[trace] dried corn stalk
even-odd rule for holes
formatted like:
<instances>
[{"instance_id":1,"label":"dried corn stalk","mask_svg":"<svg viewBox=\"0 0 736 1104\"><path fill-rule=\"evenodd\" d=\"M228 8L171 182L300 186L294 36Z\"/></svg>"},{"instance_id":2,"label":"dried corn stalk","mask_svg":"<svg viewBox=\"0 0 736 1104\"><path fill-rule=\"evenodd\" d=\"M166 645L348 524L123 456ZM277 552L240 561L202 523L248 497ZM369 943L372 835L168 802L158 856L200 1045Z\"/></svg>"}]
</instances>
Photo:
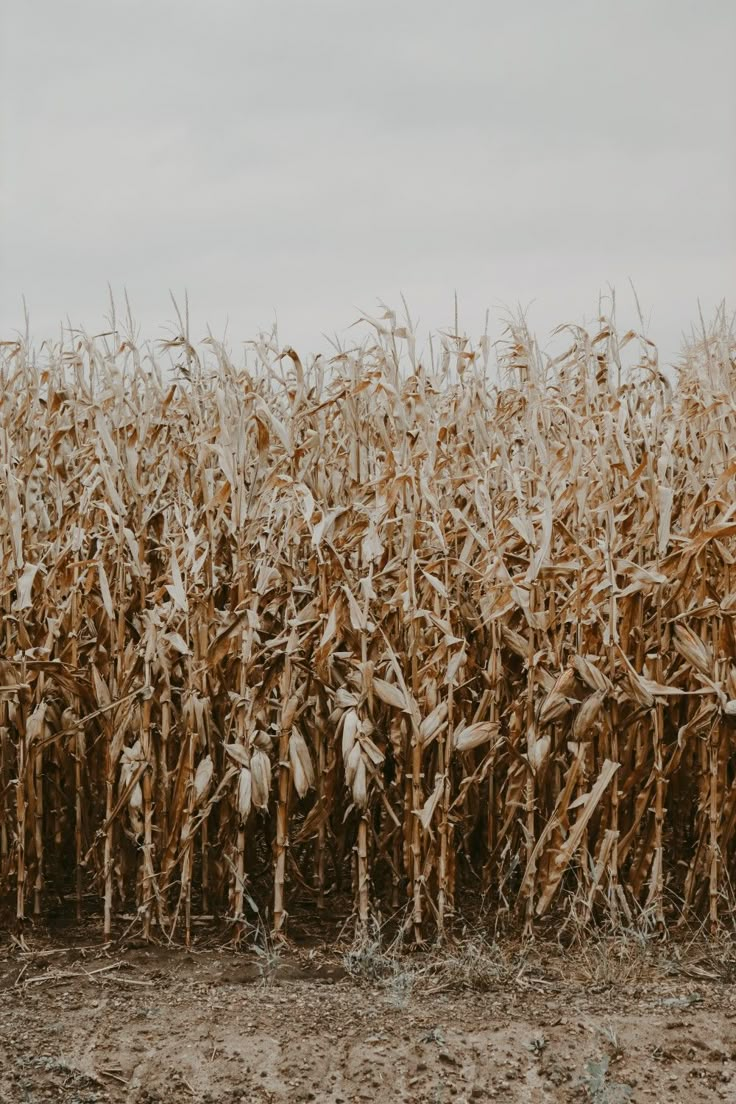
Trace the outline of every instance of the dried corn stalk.
<instances>
[{"instance_id":1,"label":"dried corn stalk","mask_svg":"<svg viewBox=\"0 0 736 1104\"><path fill-rule=\"evenodd\" d=\"M548 363L522 325L510 327L496 387L487 382L489 343L443 333L433 363L419 363L411 324L388 311L370 325L372 343L334 358L330 374L262 336L239 368L213 339L196 350L185 322L163 353L179 358L175 374L126 340L77 336L38 359L19 341L0 346L0 896L14 899L18 923L73 871L78 916L87 892L99 893L108 935L118 913L136 903L146 937L155 924L175 935L182 907L187 938L196 909L228 915L240 937L246 900L284 933L289 910L343 891L353 870L357 920L365 925L374 906L408 907L409 929L417 940L444 933L455 904L483 891L516 895L527 920L571 899L586 920L606 909L633 919L648 905L661 926L677 918L677 903L718 923L721 895L736 873L736 777L732 751L736 722L736 469L735 344L722 315L704 341L683 350L676 388L660 373L652 344L604 323L597 334L569 326L569 349ZM635 356L627 373L619 361L624 347Z\"/></svg>"}]
</instances>

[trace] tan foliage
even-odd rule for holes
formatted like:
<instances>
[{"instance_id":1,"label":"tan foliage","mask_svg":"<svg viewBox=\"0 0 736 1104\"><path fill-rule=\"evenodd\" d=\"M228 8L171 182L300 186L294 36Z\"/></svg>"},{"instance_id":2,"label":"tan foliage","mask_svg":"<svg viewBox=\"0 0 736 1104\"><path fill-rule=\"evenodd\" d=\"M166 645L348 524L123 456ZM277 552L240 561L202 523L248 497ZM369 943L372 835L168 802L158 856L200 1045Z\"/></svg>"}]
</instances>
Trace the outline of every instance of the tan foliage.
<instances>
[{"instance_id":1,"label":"tan foliage","mask_svg":"<svg viewBox=\"0 0 736 1104\"><path fill-rule=\"evenodd\" d=\"M659 368L653 344L602 319L598 333L568 326L569 348L550 361L521 326L511 325L494 367L489 344L445 331L420 360L411 324L387 310L364 345L303 366L296 352L263 335L240 368L212 337L197 351L183 331L162 350L138 349L130 335L79 336L34 355L18 341L0 346L0 894L14 894L19 919L73 868L78 909L87 891L101 894L108 932L115 912L135 901L145 931L191 924L192 908L216 909L242 929L246 907L267 909L281 931L290 892L323 899L351 870L358 917L364 924L373 899L408 905L415 938L444 929L460 900L517 896L530 923L576 888L586 916L602 910L664 924L679 915L705 911L716 924L721 894L734 880L736 776L732 747L735 721L736 385L733 338L722 315L711 333L684 349L675 388ZM253 884L265 852L273 878Z\"/></svg>"}]
</instances>

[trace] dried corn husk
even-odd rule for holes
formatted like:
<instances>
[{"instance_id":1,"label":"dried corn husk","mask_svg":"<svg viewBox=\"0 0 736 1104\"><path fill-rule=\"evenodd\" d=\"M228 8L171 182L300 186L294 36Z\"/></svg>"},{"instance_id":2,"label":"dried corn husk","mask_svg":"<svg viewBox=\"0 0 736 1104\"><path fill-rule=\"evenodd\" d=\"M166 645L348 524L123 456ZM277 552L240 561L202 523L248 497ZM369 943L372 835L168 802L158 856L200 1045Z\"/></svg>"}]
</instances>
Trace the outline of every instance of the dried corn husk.
<instances>
[{"instance_id":1,"label":"dried corn husk","mask_svg":"<svg viewBox=\"0 0 736 1104\"><path fill-rule=\"evenodd\" d=\"M712 672L713 660L711 649L693 632L681 622L675 622L674 627L674 647L687 662L702 673L709 676Z\"/></svg>"},{"instance_id":2,"label":"dried corn husk","mask_svg":"<svg viewBox=\"0 0 736 1104\"><path fill-rule=\"evenodd\" d=\"M485 721L462 727L455 731L453 738L453 744L456 750L462 752L471 750L498 738L500 730L500 726L497 722Z\"/></svg>"},{"instance_id":3,"label":"dried corn husk","mask_svg":"<svg viewBox=\"0 0 736 1104\"><path fill-rule=\"evenodd\" d=\"M559 674L540 711L540 719L543 724L548 719L545 715L545 707L550 700L556 698L561 698L565 700L569 697L574 694L576 687L576 676L575 672L572 668L567 667Z\"/></svg>"},{"instance_id":4,"label":"dried corn husk","mask_svg":"<svg viewBox=\"0 0 736 1104\"><path fill-rule=\"evenodd\" d=\"M373 685L376 693L380 700L391 707L405 711L409 711L409 707L402 690L397 686L377 677L373 677Z\"/></svg>"},{"instance_id":5,"label":"dried corn husk","mask_svg":"<svg viewBox=\"0 0 736 1104\"><path fill-rule=\"evenodd\" d=\"M355 744L360 727L360 720L357 712L353 707L344 714L342 721L342 750L343 762L346 763Z\"/></svg>"},{"instance_id":6,"label":"dried corn husk","mask_svg":"<svg viewBox=\"0 0 736 1104\"><path fill-rule=\"evenodd\" d=\"M26 746L30 749L36 741L40 740L44 731L46 715L48 707L48 703L44 700L38 704L29 717L26 723Z\"/></svg>"},{"instance_id":7,"label":"dried corn husk","mask_svg":"<svg viewBox=\"0 0 736 1104\"><path fill-rule=\"evenodd\" d=\"M214 765L211 756L207 755L199 763L196 770L194 781L195 807L201 805L205 799L209 790L211 784L214 771Z\"/></svg>"},{"instance_id":8,"label":"dried corn husk","mask_svg":"<svg viewBox=\"0 0 736 1104\"><path fill-rule=\"evenodd\" d=\"M239 817L242 824L246 822L250 813L252 805L252 777L250 769L244 766L240 768L238 774L237 805Z\"/></svg>"},{"instance_id":9,"label":"dried corn husk","mask_svg":"<svg viewBox=\"0 0 736 1104\"><path fill-rule=\"evenodd\" d=\"M142 835L144 830L143 803L143 795L140 783L136 783L132 789L128 804L128 810L132 829L137 836Z\"/></svg>"},{"instance_id":10,"label":"dried corn husk","mask_svg":"<svg viewBox=\"0 0 736 1104\"><path fill-rule=\"evenodd\" d=\"M314 784L314 772L309 751L302 734L296 728L291 731L289 742L289 754L294 784L299 797L303 797Z\"/></svg>"},{"instance_id":11,"label":"dried corn husk","mask_svg":"<svg viewBox=\"0 0 736 1104\"><path fill-rule=\"evenodd\" d=\"M557 691L553 690L547 696L542 703L539 713L539 724L542 725L559 720L568 715L572 708L573 701L567 698Z\"/></svg>"},{"instance_id":12,"label":"dried corn husk","mask_svg":"<svg viewBox=\"0 0 736 1104\"><path fill-rule=\"evenodd\" d=\"M352 794L355 805L361 810L366 808L367 804L367 774L365 761L362 755L359 755L352 783Z\"/></svg>"},{"instance_id":13,"label":"dried corn husk","mask_svg":"<svg viewBox=\"0 0 736 1104\"><path fill-rule=\"evenodd\" d=\"M357 741L353 746L348 756L345 766L345 773L346 783L348 787L352 787L353 785L357 770L359 765L362 760L362 754L360 745Z\"/></svg>"},{"instance_id":14,"label":"dried corn husk","mask_svg":"<svg viewBox=\"0 0 736 1104\"><path fill-rule=\"evenodd\" d=\"M224 744L224 751L237 765L245 767L249 766L250 762L250 752L243 746L239 744Z\"/></svg>"},{"instance_id":15,"label":"dried corn husk","mask_svg":"<svg viewBox=\"0 0 736 1104\"><path fill-rule=\"evenodd\" d=\"M541 737L529 741L527 752L527 758L532 769L535 774L540 772L549 759L551 747L551 736L548 731Z\"/></svg>"},{"instance_id":16,"label":"dried corn husk","mask_svg":"<svg viewBox=\"0 0 736 1104\"><path fill-rule=\"evenodd\" d=\"M428 746L444 728L448 713L448 708L447 703L443 701L436 705L430 714L422 720L419 730L419 734L420 740L423 746Z\"/></svg>"},{"instance_id":17,"label":"dried corn husk","mask_svg":"<svg viewBox=\"0 0 736 1104\"><path fill-rule=\"evenodd\" d=\"M337 690L335 694L335 706L343 710L347 710L354 709L358 703L358 697L353 693L341 686Z\"/></svg>"},{"instance_id":18,"label":"dried corn husk","mask_svg":"<svg viewBox=\"0 0 736 1104\"><path fill-rule=\"evenodd\" d=\"M526 659L529 649L528 640L521 634L513 630L508 625L502 625L502 634L504 642L512 652L521 658Z\"/></svg>"},{"instance_id":19,"label":"dried corn husk","mask_svg":"<svg viewBox=\"0 0 736 1104\"><path fill-rule=\"evenodd\" d=\"M251 756L250 767L252 778L252 801L254 806L259 809L267 809L270 795L271 781L271 763L267 754L261 748L254 748Z\"/></svg>"},{"instance_id":20,"label":"dried corn husk","mask_svg":"<svg viewBox=\"0 0 736 1104\"><path fill-rule=\"evenodd\" d=\"M571 661L574 670L583 683L587 685L590 690L606 693L610 693L612 688L609 680L590 659L584 656L574 655Z\"/></svg>"},{"instance_id":21,"label":"dried corn husk","mask_svg":"<svg viewBox=\"0 0 736 1104\"><path fill-rule=\"evenodd\" d=\"M595 723L600 713L606 694L605 690L598 690L583 702L574 719L572 730L572 737L574 741L584 742L592 738Z\"/></svg>"}]
</instances>

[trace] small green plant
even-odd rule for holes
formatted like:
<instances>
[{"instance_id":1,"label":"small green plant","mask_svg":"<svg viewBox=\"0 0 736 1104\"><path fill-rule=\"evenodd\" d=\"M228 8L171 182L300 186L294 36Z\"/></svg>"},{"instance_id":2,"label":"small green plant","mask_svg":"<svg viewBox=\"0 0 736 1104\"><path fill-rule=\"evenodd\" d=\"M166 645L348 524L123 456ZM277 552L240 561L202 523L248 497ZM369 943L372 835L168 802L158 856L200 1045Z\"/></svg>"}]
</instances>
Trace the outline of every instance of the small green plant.
<instances>
[{"instance_id":1,"label":"small green plant","mask_svg":"<svg viewBox=\"0 0 736 1104\"><path fill-rule=\"evenodd\" d=\"M546 1037L542 1034L532 1036L527 1045L527 1049L535 1056L540 1056L546 1047L547 1043Z\"/></svg>"},{"instance_id":2,"label":"small green plant","mask_svg":"<svg viewBox=\"0 0 736 1104\"><path fill-rule=\"evenodd\" d=\"M259 960L259 966L261 974L262 984L270 984L281 961L281 951L272 938L266 926L259 916L255 939L252 948Z\"/></svg>"},{"instance_id":3,"label":"small green plant","mask_svg":"<svg viewBox=\"0 0 736 1104\"><path fill-rule=\"evenodd\" d=\"M586 1062L585 1073L582 1080L590 1099L596 1104L625 1104L632 1096L632 1087L624 1083L608 1080L609 1058L604 1056L599 1059L591 1059Z\"/></svg>"},{"instance_id":4,"label":"small green plant","mask_svg":"<svg viewBox=\"0 0 736 1104\"><path fill-rule=\"evenodd\" d=\"M600 1026L599 1033L604 1042L609 1046L614 1056L617 1056L623 1053L617 1029L612 1022L608 1022Z\"/></svg>"}]
</instances>

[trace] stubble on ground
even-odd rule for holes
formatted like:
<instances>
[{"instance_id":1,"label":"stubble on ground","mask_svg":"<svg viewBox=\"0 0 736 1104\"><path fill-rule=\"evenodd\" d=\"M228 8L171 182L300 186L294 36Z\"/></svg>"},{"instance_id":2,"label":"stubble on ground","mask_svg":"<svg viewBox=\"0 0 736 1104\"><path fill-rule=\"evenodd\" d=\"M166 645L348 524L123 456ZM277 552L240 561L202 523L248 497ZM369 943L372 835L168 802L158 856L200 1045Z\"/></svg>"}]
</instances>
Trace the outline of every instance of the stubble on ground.
<instances>
[{"instance_id":1,"label":"stubble on ground","mask_svg":"<svg viewBox=\"0 0 736 1104\"><path fill-rule=\"evenodd\" d=\"M454 949L441 963L420 955L383 956L371 947L344 957L316 947L237 953L227 947L192 952L152 946L34 944L25 950L12 941L0 950L0 1101L4 1104L62 1101L66 1104L163 1104L191 1100L204 1104L399 1101L433 1104L481 1101L619 1104L624 1101L736 1101L736 973L730 953L601 944L576 953L535 946L507 952Z\"/></svg>"}]
</instances>

